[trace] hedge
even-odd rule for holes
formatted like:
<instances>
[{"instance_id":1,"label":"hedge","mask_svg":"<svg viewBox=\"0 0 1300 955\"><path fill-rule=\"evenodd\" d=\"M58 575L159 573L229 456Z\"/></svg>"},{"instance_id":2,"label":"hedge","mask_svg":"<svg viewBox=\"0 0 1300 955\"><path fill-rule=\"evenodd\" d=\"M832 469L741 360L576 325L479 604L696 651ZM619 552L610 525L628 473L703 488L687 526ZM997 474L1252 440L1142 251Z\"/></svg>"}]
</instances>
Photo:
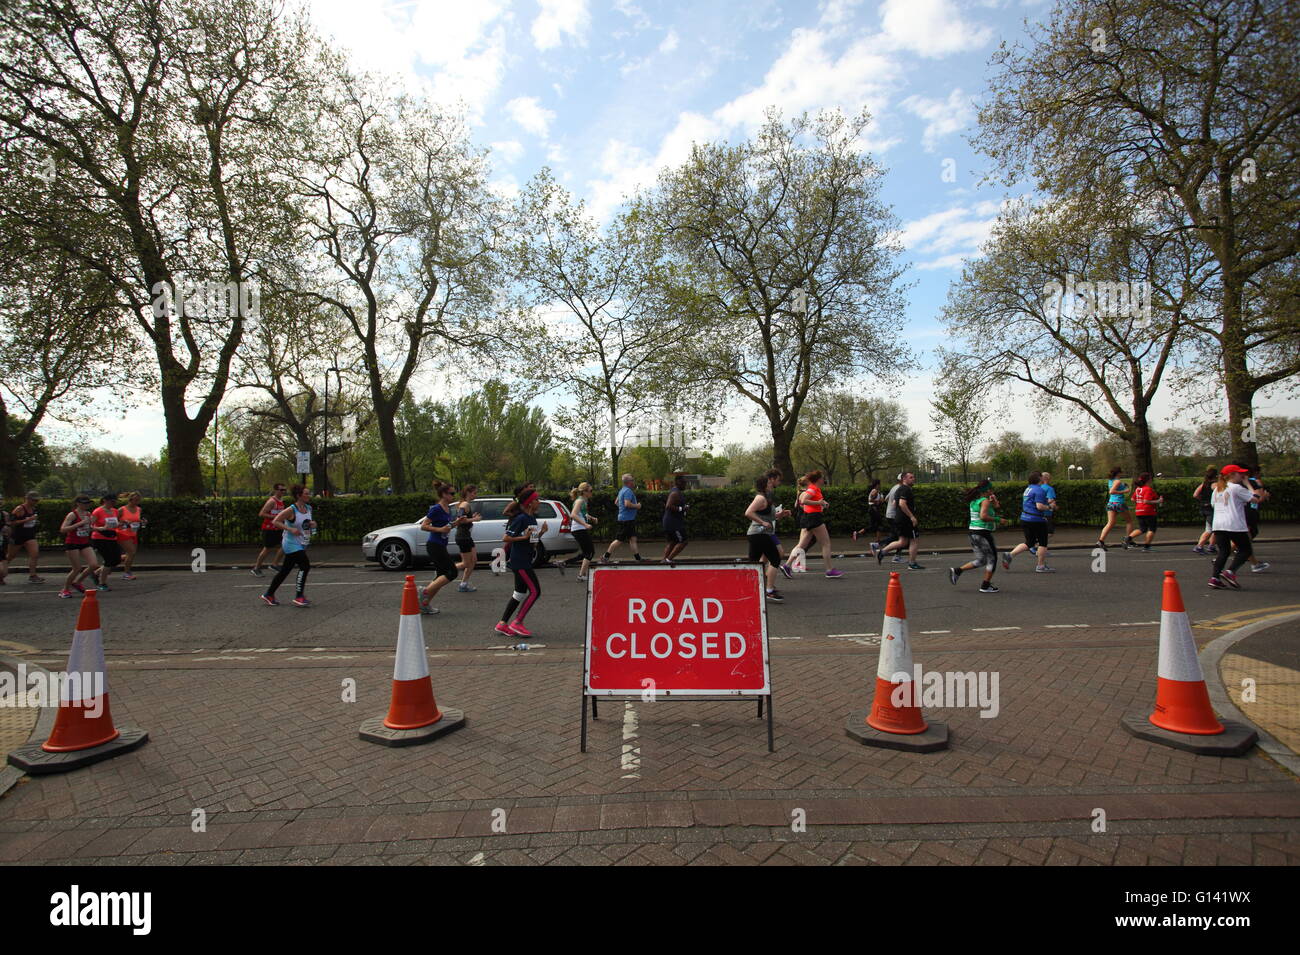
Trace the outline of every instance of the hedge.
<instances>
[{"instance_id":1,"label":"hedge","mask_svg":"<svg viewBox=\"0 0 1300 955\"><path fill-rule=\"evenodd\" d=\"M197 546L254 545L260 543L258 514L262 498L200 499L153 498L143 500L142 511L150 526L142 533L141 546ZM367 532L420 519L432 502L428 494L313 499L313 509L320 528L314 538L317 542L358 544ZM722 488L686 491L688 535L699 540L743 536L746 526L743 515L755 492L750 488ZM955 484L915 485L918 517L924 530L964 529L968 515L963 486ZM1105 481L1058 481L1058 525L1100 526L1104 521ZM826 517L831 535L844 536L866 524L868 489L864 486L826 486L824 490L827 503ZM1190 496L1199 479L1162 479L1155 486L1167 498L1160 515L1166 524L1200 525L1199 504ZM1300 521L1300 478L1270 478L1267 483L1272 496L1262 512L1264 521ZM38 539L43 546L61 543L56 531L72 505L68 500L45 500L38 507ZM661 538L660 519L667 491L638 491L643 506L639 526L646 539ZM594 495L589 511L598 518L594 536L601 541L611 537L617 523L612 491ZM995 482L994 488L1003 504L1004 518L1013 523L1018 519L1023 482ZM787 486L776 489L774 500L788 507L796 500L795 489ZM541 496L568 501L568 492L543 491ZM782 532L789 534L794 524L782 521ZM10 511L19 501L5 502Z\"/></svg>"}]
</instances>

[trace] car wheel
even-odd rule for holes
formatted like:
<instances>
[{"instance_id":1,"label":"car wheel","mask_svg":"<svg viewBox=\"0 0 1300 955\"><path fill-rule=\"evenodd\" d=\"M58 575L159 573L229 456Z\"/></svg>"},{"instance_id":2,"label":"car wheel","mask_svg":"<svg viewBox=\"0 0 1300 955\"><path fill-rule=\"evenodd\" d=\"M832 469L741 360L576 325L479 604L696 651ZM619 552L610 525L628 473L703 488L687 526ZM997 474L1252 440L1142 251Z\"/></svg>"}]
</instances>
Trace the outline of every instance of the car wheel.
<instances>
[{"instance_id":1,"label":"car wheel","mask_svg":"<svg viewBox=\"0 0 1300 955\"><path fill-rule=\"evenodd\" d=\"M377 560L381 568L390 571L399 571L409 567L411 558L410 549L404 542L398 539L389 539L380 543L376 551Z\"/></svg>"}]
</instances>

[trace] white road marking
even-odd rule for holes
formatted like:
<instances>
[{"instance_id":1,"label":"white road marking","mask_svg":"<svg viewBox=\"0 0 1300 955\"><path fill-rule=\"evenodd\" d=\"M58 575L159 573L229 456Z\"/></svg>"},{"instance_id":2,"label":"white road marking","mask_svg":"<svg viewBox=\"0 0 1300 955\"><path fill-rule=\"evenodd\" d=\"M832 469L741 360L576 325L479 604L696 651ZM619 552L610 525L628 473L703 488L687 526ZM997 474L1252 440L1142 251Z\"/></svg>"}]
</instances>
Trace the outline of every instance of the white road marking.
<instances>
[{"instance_id":1,"label":"white road marking","mask_svg":"<svg viewBox=\"0 0 1300 955\"><path fill-rule=\"evenodd\" d=\"M832 639L851 639L865 637L878 636L879 634L872 632L867 632L864 633L827 634L827 638Z\"/></svg>"},{"instance_id":2,"label":"white road marking","mask_svg":"<svg viewBox=\"0 0 1300 955\"><path fill-rule=\"evenodd\" d=\"M1090 624L1062 624L1060 625L1045 625L1044 629L1058 629L1081 628L1089 628Z\"/></svg>"},{"instance_id":3,"label":"white road marking","mask_svg":"<svg viewBox=\"0 0 1300 955\"><path fill-rule=\"evenodd\" d=\"M1008 626L1006 627L974 628L972 628L972 632L983 632L1006 631L1020 630L1022 628L1015 626Z\"/></svg>"},{"instance_id":4,"label":"white road marking","mask_svg":"<svg viewBox=\"0 0 1300 955\"><path fill-rule=\"evenodd\" d=\"M631 701L626 701L623 718L621 763L622 779L639 779L640 757L639 746L635 742L639 725L634 705Z\"/></svg>"},{"instance_id":5,"label":"white road marking","mask_svg":"<svg viewBox=\"0 0 1300 955\"><path fill-rule=\"evenodd\" d=\"M804 639L800 636L769 636L768 640L799 640Z\"/></svg>"},{"instance_id":6,"label":"white road marking","mask_svg":"<svg viewBox=\"0 0 1300 955\"><path fill-rule=\"evenodd\" d=\"M285 659L292 660L310 660L333 659L348 660L356 658L352 655L337 655L313 656L291 656ZM249 658L230 658L233 659L251 659Z\"/></svg>"},{"instance_id":7,"label":"white road marking","mask_svg":"<svg viewBox=\"0 0 1300 955\"><path fill-rule=\"evenodd\" d=\"M928 630L924 631L919 631L920 634L944 634L951 633L951 630Z\"/></svg>"},{"instance_id":8,"label":"white road marking","mask_svg":"<svg viewBox=\"0 0 1300 955\"><path fill-rule=\"evenodd\" d=\"M250 656L216 656L212 657L195 657L192 662L222 662L232 660L253 660L257 658Z\"/></svg>"},{"instance_id":9,"label":"white road marking","mask_svg":"<svg viewBox=\"0 0 1300 955\"><path fill-rule=\"evenodd\" d=\"M1161 621L1148 621L1146 622L1129 622L1112 624L1114 626L1144 626L1159 625Z\"/></svg>"}]
</instances>

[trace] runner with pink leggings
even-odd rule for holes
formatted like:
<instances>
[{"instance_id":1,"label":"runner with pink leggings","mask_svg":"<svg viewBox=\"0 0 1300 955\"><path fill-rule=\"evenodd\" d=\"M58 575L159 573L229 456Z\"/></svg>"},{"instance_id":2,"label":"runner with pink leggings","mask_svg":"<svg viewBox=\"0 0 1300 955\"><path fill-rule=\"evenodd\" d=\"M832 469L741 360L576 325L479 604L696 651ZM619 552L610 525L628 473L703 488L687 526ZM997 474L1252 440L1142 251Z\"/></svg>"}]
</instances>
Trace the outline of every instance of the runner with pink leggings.
<instances>
[{"instance_id":1,"label":"runner with pink leggings","mask_svg":"<svg viewBox=\"0 0 1300 955\"><path fill-rule=\"evenodd\" d=\"M533 633L524 627L524 620L540 596L541 589L533 564L535 550L533 539L538 523L535 516L540 502L536 490L524 490L520 499L509 504L504 513L508 523L503 539L508 548L507 565L514 573L514 591L500 620L494 628L496 632L509 636L530 637Z\"/></svg>"}]
</instances>

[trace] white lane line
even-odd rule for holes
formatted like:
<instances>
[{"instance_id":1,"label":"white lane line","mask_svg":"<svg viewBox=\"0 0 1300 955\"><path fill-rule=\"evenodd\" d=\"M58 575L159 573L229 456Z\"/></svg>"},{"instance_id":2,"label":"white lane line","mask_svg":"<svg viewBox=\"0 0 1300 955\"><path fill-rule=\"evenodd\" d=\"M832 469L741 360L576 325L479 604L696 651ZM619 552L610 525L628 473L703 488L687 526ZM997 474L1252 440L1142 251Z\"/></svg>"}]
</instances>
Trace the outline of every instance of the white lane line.
<instances>
[{"instance_id":1,"label":"white lane line","mask_svg":"<svg viewBox=\"0 0 1300 955\"><path fill-rule=\"evenodd\" d=\"M771 636L767 639L772 640L801 640L804 638L800 636Z\"/></svg>"},{"instance_id":2,"label":"white lane line","mask_svg":"<svg viewBox=\"0 0 1300 955\"><path fill-rule=\"evenodd\" d=\"M189 662L223 662L231 660L253 660L257 658L251 656L215 656L211 657L195 657Z\"/></svg>"},{"instance_id":3,"label":"white lane line","mask_svg":"<svg viewBox=\"0 0 1300 955\"><path fill-rule=\"evenodd\" d=\"M1146 622L1128 622L1112 624L1114 626L1144 626L1159 625L1161 621L1148 621Z\"/></svg>"},{"instance_id":4,"label":"white lane line","mask_svg":"<svg viewBox=\"0 0 1300 955\"><path fill-rule=\"evenodd\" d=\"M972 632L983 632L1006 631L1020 630L1020 627L1012 626L1008 626L1006 627L974 628L972 628Z\"/></svg>"},{"instance_id":5,"label":"white lane line","mask_svg":"<svg viewBox=\"0 0 1300 955\"><path fill-rule=\"evenodd\" d=\"M1059 629L1082 628L1089 628L1090 624L1062 624L1060 625L1045 625L1044 629Z\"/></svg>"},{"instance_id":6,"label":"white lane line","mask_svg":"<svg viewBox=\"0 0 1300 955\"><path fill-rule=\"evenodd\" d=\"M639 746L636 742L639 725L635 709L632 701L626 701L623 718L621 763L622 779L640 779L640 758Z\"/></svg>"},{"instance_id":7,"label":"white lane line","mask_svg":"<svg viewBox=\"0 0 1300 955\"><path fill-rule=\"evenodd\" d=\"M872 632L867 632L864 633L827 634L827 638L832 639L850 639L875 636L879 634Z\"/></svg>"},{"instance_id":8,"label":"white lane line","mask_svg":"<svg viewBox=\"0 0 1300 955\"><path fill-rule=\"evenodd\" d=\"M398 581L384 581L345 582L336 582L312 581L311 588L334 586L363 586L396 585ZM235 585L236 589L265 588L267 584L251 585L244 584L242 585Z\"/></svg>"},{"instance_id":9,"label":"white lane line","mask_svg":"<svg viewBox=\"0 0 1300 955\"><path fill-rule=\"evenodd\" d=\"M305 656L298 655L285 658L288 660L302 660L306 661L311 660L333 659L346 660L355 659L354 655L334 655L312 656ZM250 659L248 658L230 658L233 659Z\"/></svg>"},{"instance_id":10,"label":"white lane line","mask_svg":"<svg viewBox=\"0 0 1300 955\"><path fill-rule=\"evenodd\" d=\"M919 631L920 634L944 634L951 633L951 630L928 630L924 631Z\"/></svg>"}]
</instances>

